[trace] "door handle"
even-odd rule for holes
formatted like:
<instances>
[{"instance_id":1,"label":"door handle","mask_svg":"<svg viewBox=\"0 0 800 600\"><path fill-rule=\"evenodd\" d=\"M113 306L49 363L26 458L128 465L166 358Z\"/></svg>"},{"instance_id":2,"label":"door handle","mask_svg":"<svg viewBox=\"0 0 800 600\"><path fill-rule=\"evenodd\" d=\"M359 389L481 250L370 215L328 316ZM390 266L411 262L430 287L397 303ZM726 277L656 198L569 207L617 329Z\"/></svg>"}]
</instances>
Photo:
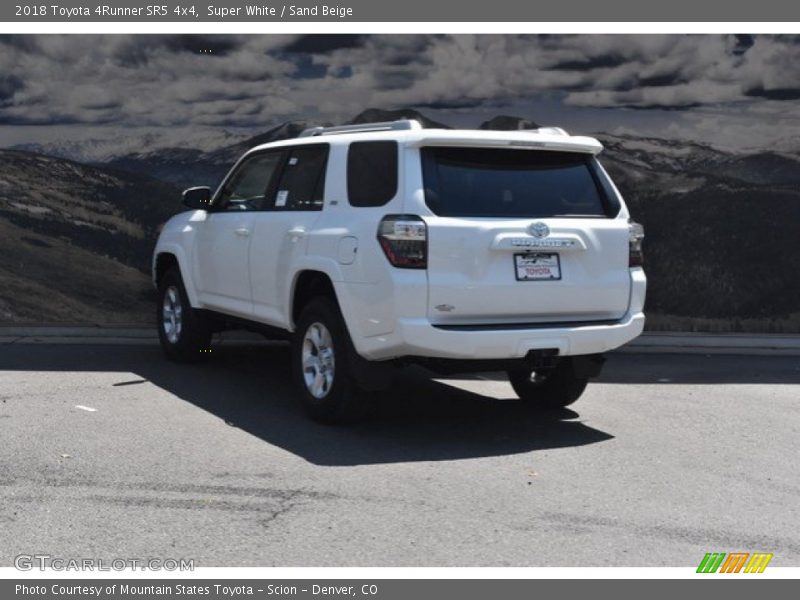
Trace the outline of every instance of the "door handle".
<instances>
[{"instance_id":1,"label":"door handle","mask_svg":"<svg viewBox=\"0 0 800 600\"><path fill-rule=\"evenodd\" d=\"M293 238L303 238L306 234L306 229L303 227L294 227L288 231L288 235Z\"/></svg>"},{"instance_id":2,"label":"door handle","mask_svg":"<svg viewBox=\"0 0 800 600\"><path fill-rule=\"evenodd\" d=\"M249 228L244 227L240 227L236 229L235 228L234 232L237 236L244 237L245 237L249 236L250 232Z\"/></svg>"}]
</instances>

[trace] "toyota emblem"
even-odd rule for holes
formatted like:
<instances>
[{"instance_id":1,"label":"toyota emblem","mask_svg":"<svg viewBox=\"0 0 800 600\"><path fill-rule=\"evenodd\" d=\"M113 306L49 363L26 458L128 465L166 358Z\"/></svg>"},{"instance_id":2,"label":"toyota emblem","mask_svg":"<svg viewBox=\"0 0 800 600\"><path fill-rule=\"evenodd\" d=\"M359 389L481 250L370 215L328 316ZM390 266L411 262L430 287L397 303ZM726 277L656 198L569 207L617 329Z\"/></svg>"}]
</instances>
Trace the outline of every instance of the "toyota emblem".
<instances>
[{"instance_id":1,"label":"toyota emblem","mask_svg":"<svg viewBox=\"0 0 800 600\"><path fill-rule=\"evenodd\" d=\"M529 233L533 236L537 238L543 238L549 235L550 231L548 226L542 222L536 222L529 226Z\"/></svg>"}]
</instances>

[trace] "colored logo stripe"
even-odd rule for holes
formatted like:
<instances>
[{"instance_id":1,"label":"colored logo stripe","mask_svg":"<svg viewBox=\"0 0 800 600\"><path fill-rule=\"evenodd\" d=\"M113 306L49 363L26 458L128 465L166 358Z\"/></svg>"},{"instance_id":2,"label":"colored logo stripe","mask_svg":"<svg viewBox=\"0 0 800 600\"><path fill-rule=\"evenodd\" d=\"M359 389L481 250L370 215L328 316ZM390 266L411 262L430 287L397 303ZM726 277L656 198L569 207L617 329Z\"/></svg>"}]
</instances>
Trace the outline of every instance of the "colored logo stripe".
<instances>
[{"instance_id":1,"label":"colored logo stripe","mask_svg":"<svg viewBox=\"0 0 800 600\"><path fill-rule=\"evenodd\" d=\"M743 571L745 573L763 573L766 568L774 556L772 553L732 553L728 554L726 559L726 553L706 553L696 571L698 573L715 573L719 570L720 573L738 573Z\"/></svg>"},{"instance_id":2,"label":"colored logo stripe","mask_svg":"<svg viewBox=\"0 0 800 600\"><path fill-rule=\"evenodd\" d=\"M717 570L725 557L725 553L706 553L703 559L697 569L696 573L716 573Z\"/></svg>"},{"instance_id":3,"label":"colored logo stripe","mask_svg":"<svg viewBox=\"0 0 800 600\"><path fill-rule=\"evenodd\" d=\"M740 572L749 556L749 553L730 553L722 565L720 572L723 573L736 573Z\"/></svg>"},{"instance_id":4,"label":"colored logo stripe","mask_svg":"<svg viewBox=\"0 0 800 600\"><path fill-rule=\"evenodd\" d=\"M745 573L763 573L769 563L773 557L773 553L753 553L744 570Z\"/></svg>"}]
</instances>

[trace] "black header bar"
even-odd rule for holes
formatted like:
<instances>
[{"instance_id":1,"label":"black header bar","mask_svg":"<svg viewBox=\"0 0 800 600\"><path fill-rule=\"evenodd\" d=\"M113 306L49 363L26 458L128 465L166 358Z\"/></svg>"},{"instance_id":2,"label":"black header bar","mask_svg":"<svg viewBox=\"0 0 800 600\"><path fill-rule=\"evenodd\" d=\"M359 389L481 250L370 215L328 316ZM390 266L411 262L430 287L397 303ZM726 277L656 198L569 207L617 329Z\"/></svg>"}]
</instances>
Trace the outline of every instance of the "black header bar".
<instances>
[{"instance_id":1,"label":"black header bar","mask_svg":"<svg viewBox=\"0 0 800 600\"><path fill-rule=\"evenodd\" d=\"M168 0L161 3L133 0L120 0L101 2L82 0L40 0L36 2L18 2L0 4L0 22L148 22L152 23L227 22L273 23L280 22L631 22L800 22L800 4L778 0L760 0L756 2L741 0L721 2L714 0L605 0L601 2L588 0L529 1L513 0L402 0L333 0L329 3L306 0L296 0L292 3L224 0L196 2Z\"/></svg>"}]
</instances>

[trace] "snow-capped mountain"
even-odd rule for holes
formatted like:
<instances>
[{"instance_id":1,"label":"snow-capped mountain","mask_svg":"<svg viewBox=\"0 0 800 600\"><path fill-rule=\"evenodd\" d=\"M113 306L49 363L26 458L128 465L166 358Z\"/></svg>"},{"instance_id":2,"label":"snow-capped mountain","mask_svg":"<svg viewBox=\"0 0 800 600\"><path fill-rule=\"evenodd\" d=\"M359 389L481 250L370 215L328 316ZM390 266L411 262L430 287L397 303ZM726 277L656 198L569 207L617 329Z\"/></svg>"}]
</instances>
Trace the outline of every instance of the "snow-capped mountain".
<instances>
[{"instance_id":1,"label":"snow-capped mountain","mask_svg":"<svg viewBox=\"0 0 800 600\"><path fill-rule=\"evenodd\" d=\"M32 152L66 159L88 164L109 162L119 157L134 154L146 154L172 149L210 151L239 142L248 138L247 134L216 129L202 130L179 130L165 131L128 132L121 130L107 137L96 137L84 139L61 139L46 143L31 143L14 145L10 149Z\"/></svg>"},{"instance_id":2,"label":"snow-capped mountain","mask_svg":"<svg viewBox=\"0 0 800 600\"><path fill-rule=\"evenodd\" d=\"M183 186L200 185L216 186L239 157L249 149L262 144L295 137L308 127L331 124L302 121L288 121L259 134L209 148L168 147L145 152L133 152L117 156L106 161L108 165L123 169L142 173ZM367 109L347 122L356 124L383 121L389 121L406 118L419 120L426 128L444 128L448 126L430 119L412 109L391 110Z\"/></svg>"},{"instance_id":3,"label":"snow-capped mountain","mask_svg":"<svg viewBox=\"0 0 800 600\"><path fill-rule=\"evenodd\" d=\"M774 148L733 152L694 142L662 139L649 137L623 136L600 133L595 136L604 144L605 149L601 156L603 162L613 162L619 170L632 179L670 178L672 185L687 190L709 178L727 178L755 184L786 185L800 185L800 153L777 152Z\"/></svg>"},{"instance_id":4,"label":"snow-capped mountain","mask_svg":"<svg viewBox=\"0 0 800 600\"><path fill-rule=\"evenodd\" d=\"M317 123L287 122L254 136L224 135L182 139L150 136L44 148L51 156L28 152L0 151L0 254L7 259L0 266L0 321L55 320L114 322L149 319L147 267L159 224L179 209L179 190L190 185L215 185L245 150L263 143L297 136L303 128ZM649 284L647 309L651 324L663 328L800 332L800 285L786 274L798 271L797 225L800 221L800 154L792 151L791 140L766 148L734 152L699 143L625 134L597 133L605 148L600 158L626 199L633 218L646 226L645 253ZM370 109L350 120L359 123L418 117L427 127L446 127L413 110L387 111ZM533 120L501 115L482 124L482 128L513 129L532 126ZM54 157L57 152L91 158L91 165Z\"/></svg>"}]
</instances>

